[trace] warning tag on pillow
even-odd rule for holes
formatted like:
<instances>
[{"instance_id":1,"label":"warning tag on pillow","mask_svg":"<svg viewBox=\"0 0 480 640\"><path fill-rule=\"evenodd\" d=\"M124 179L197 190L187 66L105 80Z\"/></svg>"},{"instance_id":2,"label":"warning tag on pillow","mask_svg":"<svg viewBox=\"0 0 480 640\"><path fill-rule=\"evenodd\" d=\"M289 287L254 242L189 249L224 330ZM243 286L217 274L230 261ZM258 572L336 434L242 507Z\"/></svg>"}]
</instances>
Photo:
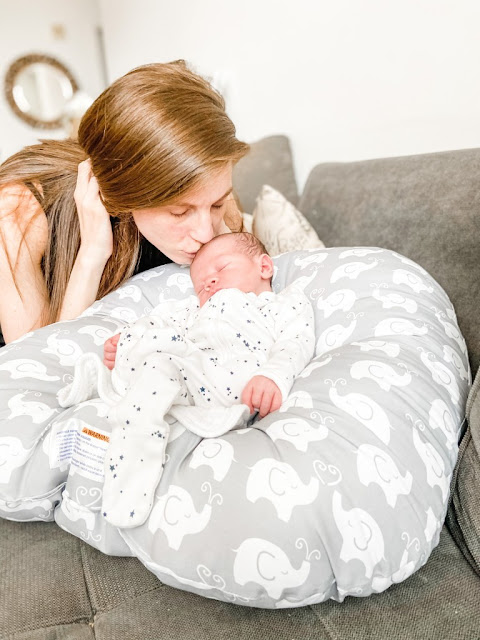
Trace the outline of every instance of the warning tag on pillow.
<instances>
[{"instance_id":1,"label":"warning tag on pillow","mask_svg":"<svg viewBox=\"0 0 480 640\"><path fill-rule=\"evenodd\" d=\"M105 454L109 444L110 436L107 432L92 427L83 421L75 418L70 419L55 426L49 435L49 463L51 468L69 469L70 474L79 474L97 482L103 483L104 477L104 464Z\"/></svg>"}]
</instances>

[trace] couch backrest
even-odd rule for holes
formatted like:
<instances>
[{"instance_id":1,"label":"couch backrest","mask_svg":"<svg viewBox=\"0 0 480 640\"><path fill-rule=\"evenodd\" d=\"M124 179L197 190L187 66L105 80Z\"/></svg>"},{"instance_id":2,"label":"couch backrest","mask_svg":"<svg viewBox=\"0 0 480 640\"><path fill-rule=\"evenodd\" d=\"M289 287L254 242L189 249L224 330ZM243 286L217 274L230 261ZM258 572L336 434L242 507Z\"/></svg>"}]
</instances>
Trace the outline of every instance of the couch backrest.
<instances>
[{"instance_id":1,"label":"couch backrest","mask_svg":"<svg viewBox=\"0 0 480 640\"><path fill-rule=\"evenodd\" d=\"M480 311L480 149L471 149L413 156L373 160L352 163L318 164L310 174L298 206L314 226L326 246L378 246L392 249L417 262L432 274L446 291L455 307L460 327L467 341L473 373L477 370L480 360L480 327L477 315Z\"/></svg>"},{"instance_id":2,"label":"couch backrest","mask_svg":"<svg viewBox=\"0 0 480 640\"><path fill-rule=\"evenodd\" d=\"M233 174L233 185L242 205L244 212L252 213L255 206L255 200L260 193L262 185L267 184L278 190L291 202L296 206L298 199L298 193L291 152L290 141L286 135L273 135L259 140L251 144L249 153L236 164Z\"/></svg>"}]
</instances>

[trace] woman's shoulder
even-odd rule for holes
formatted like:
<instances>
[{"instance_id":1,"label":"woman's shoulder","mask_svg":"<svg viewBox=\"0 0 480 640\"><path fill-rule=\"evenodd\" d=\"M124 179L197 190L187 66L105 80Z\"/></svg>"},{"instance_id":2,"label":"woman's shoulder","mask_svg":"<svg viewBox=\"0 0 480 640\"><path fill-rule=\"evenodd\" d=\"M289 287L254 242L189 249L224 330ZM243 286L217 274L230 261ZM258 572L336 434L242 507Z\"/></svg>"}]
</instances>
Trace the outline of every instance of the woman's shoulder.
<instances>
[{"instance_id":1,"label":"woman's shoulder","mask_svg":"<svg viewBox=\"0 0 480 640\"><path fill-rule=\"evenodd\" d=\"M33 185L28 185L21 183L8 183L4 184L0 184L0 208L2 212L2 217L3 221L9 214L15 213L17 217L30 219L33 215L37 214L39 210L42 210L39 201L41 197L38 189Z\"/></svg>"},{"instance_id":2,"label":"woman's shoulder","mask_svg":"<svg viewBox=\"0 0 480 640\"><path fill-rule=\"evenodd\" d=\"M27 253L24 252L26 258L35 263L39 262L45 251L48 240L48 225L46 216L39 201L41 197L38 190L32 185L27 185L16 183L8 183L0 186L0 230L3 240L3 248L11 257L14 263L22 257L17 253L23 245L27 248Z\"/></svg>"},{"instance_id":3,"label":"woman's shoulder","mask_svg":"<svg viewBox=\"0 0 480 640\"><path fill-rule=\"evenodd\" d=\"M142 238L140 244L139 258L138 258L134 273L135 274L142 272L155 267L171 263L173 261L166 256L156 247L144 238Z\"/></svg>"}]
</instances>

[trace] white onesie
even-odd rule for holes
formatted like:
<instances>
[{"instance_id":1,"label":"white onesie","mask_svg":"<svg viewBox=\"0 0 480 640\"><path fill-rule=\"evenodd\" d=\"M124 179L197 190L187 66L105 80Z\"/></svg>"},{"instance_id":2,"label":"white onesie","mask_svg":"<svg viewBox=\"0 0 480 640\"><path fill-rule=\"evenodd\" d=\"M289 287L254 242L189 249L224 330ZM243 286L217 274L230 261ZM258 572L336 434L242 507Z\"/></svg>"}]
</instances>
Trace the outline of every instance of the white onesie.
<instances>
[{"instance_id":1,"label":"white onesie","mask_svg":"<svg viewBox=\"0 0 480 640\"><path fill-rule=\"evenodd\" d=\"M265 292L259 295L229 288L219 291L200 308L196 298L162 303L153 312L122 331L118 344L115 366L109 384L104 383L108 372L96 354L85 354L77 364L73 384L61 391L60 402L66 407L98 394L111 405L108 416L113 426L106 462L102 509L105 517L110 523L120 527L137 526L145 521L152 507L154 492L163 472L165 449L169 434L168 414L179 420L182 425L201 436L216 437L237 426L244 426L250 414L248 408L241 404L242 390L253 376L260 375L270 378L277 384L285 400L297 375L306 367L314 352L314 318L311 304L303 292L293 284L279 293Z\"/></svg>"}]
</instances>

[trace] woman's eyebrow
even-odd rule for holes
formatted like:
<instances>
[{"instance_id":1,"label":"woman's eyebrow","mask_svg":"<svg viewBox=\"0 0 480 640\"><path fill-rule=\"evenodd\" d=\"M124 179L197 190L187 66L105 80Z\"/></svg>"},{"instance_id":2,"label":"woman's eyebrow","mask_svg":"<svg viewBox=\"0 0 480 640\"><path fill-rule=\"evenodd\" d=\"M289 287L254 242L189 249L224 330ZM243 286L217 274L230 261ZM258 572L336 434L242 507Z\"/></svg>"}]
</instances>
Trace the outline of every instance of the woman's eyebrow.
<instances>
[{"instance_id":1,"label":"woman's eyebrow","mask_svg":"<svg viewBox=\"0 0 480 640\"><path fill-rule=\"evenodd\" d=\"M229 195L231 194L233 190L233 186L229 188L229 190L216 201L215 204L220 201L224 199Z\"/></svg>"},{"instance_id":2,"label":"woman's eyebrow","mask_svg":"<svg viewBox=\"0 0 480 640\"><path fill-rule=\"evenodd\" d=\"M232 193L233 189L233 186L229 188L227 192L214 202L214 204L216 204L225 198ZM189 203L184 202L186 203L181 202L183 203L178 203L172 204L172 206L185 207L189 207L193 206Z\"/></svg>"}]
</instances>

